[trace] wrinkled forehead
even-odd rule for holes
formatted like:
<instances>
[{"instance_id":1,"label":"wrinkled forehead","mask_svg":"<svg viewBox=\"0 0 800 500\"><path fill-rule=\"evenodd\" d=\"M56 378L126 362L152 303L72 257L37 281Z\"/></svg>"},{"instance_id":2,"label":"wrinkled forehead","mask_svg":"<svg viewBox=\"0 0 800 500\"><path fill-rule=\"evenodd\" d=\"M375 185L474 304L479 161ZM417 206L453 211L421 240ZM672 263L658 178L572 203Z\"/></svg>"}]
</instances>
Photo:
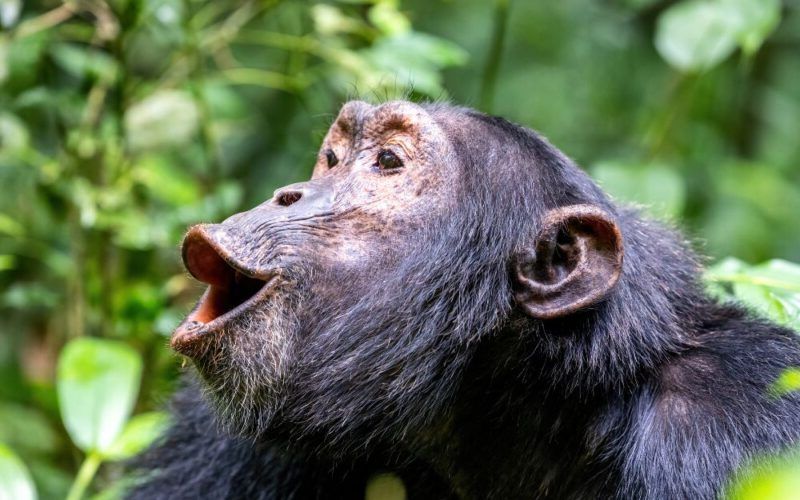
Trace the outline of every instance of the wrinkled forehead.
<instances>
[{"instance_id":1,"label":"wrinkled forehead","mask_svg":"<svg viewBox=\"0 0 800 500\"><path fill-rule=\"evenodd\" d=\"M351 142L355 142L361 139L395 133L401 133L426 142L432 142L436 140L443 140L442 132L436 122L422 106L404 101L392 101L378 105L374 105L361 101L350 101L342 107L337 117L331 126L328 136L332 139L346 139Z\"/></svg>"}]
</instances>

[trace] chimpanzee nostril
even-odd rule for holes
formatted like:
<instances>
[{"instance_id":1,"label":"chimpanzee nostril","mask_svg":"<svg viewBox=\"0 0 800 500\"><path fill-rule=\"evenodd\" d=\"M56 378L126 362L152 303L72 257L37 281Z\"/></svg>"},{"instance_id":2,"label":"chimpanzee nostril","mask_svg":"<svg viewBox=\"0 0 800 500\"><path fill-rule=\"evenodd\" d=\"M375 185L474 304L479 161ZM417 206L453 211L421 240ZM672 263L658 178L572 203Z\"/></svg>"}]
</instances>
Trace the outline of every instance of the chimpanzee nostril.
<instances>
[{"instance_id":1,"label":"chimpanzee nostril","mask_svg":"<svg viewBox=\"0 0 800 500\"><path fill-rule=\"evenodd\" d=\"M288 191L281 191L275 195L275 201L278 205L282 206L287 207L299 201L302 197L302 191L286 190Z\"/></svg>"}]
</instances>

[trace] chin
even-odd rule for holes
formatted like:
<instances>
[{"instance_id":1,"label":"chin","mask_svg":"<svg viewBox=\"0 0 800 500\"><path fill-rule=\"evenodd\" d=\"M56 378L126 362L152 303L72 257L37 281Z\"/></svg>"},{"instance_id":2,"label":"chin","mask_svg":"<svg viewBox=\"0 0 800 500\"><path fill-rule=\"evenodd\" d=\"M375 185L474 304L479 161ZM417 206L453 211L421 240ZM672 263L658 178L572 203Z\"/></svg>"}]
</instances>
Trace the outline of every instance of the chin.
<instances>
[{"instance_id":1,"label":"chin","mask_svg":"<svg viewBox=\"0 0 800 500\"><path fill-rule=\"evenodd\" d=\"M296 341L297 322L291 312L298 301L290 296L275 294L264 304L228 319L214 331L205 333L202 342L191 345L191 358L204 383L203 388L208 400L214 407L218 422L228 433L256 438L269 428L282 405L291 370L293 347Z\"/></svg>"}]
</instances>

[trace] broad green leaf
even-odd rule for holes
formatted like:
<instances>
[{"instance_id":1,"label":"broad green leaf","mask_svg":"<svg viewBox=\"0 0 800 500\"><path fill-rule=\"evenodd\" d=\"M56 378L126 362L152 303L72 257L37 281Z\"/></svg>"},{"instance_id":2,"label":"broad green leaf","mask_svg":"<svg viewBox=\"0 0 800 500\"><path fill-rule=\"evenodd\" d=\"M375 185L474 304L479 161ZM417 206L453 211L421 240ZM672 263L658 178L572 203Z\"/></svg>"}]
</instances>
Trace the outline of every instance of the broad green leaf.
<instances>
[{"instance_id":1,"label":"broad green leaf","mask_svg":"<svg viewBox=\"0 0 800 500\"><path fill-rule=\"evenodd\" d=\"M775 320L781 322L785 322L786 316L784 309L781 303L775 299L773 295L768 288L751 283L737 282L733 286L735 297L754 309Z\"/></svg>"},{"instance_id":2,"label":"broad green leaf","mask_svg":"<svg viewBox=\"0 0 800 500\"><path fill-rule=\"evenodd\" d=\"M127 424L122 432L113 444L103 454L104 458L108 460L123 460L134 456L144 450L158 438L167 428L169 424L169 417L166 413L160 412L150 412L134 416Z\"/></svg>"},{"instance_id":3,"label":"broad green leaf","mask_svg":"<svg viewBox=\"0 0 800 500\"><path fill-rule=\"evenodd\" d=\"M0 444L0 500L32 500L36 498L36 492L32 480L28 471L24 464L7 446Z\"/></svg>"},{"instance_id":4,"label":"broad green leaf","mask_svg":"<svg viewBox=\"0 0 800 500\"><path fill-rule=\"evenodd\" d=\"M144 150L161 147L181 145L191 140L199 127L200 114L198 108L191 95L186 92L177 90L163 90L154 93L131 106L127 111L124 118L126 136L130 147L134 150Z\"/></svg>"},{"instance_id":5,"label":"broad green leaf","mask_svg":"<svg viewBox=\"0 0 800 500\"><path fill-rule=\"evenodd\" d=\"M676 3L659 16L655 38L655 45L660 54L669 64L682 71L697 71L711 68L725 59L734 51L737 45L737 17L731 15L730 10L723 7L722 2L710 0L690 0Z\"/></svg>"},{"instance_id":6,"label":"broad green leaf","mask_svg":"<svg viewBox=\"0 0 800 500\"><path fill-rule=\"evenodd\" d=\"M726 58L739 46L748 54L753 54L776 27L780 19L780 0L685 0L673 5L661 14L658 20L655 38L655 45L660 54L669 64L682 71L700 71L708 69L720 63Z\"/></svg>"},{"instance_id":7,"label":"broad green leaf","mask_svg":"<svg viewBox=\"0 0 800 500\"><path fill-rule=\"evenodd\" d=\"M781 10L781 0L722 0L725 5L738 16L738 26L737 39L741 48L746 54L751 55L757 51L766 39L776 28L780 22Z\"/></svg>"},{"instance_id":8,"label":"broad green leaf","mask_svg":"<svg viewBox=\"0 0 800 500\"><path fill-rule=\"evenodd\" d=\"M15 267L15 255L6 255L0 254L0 271L4 271L12 269Z\"/></svg>"},{"instance_id":9,"label":"broad green leaf","mask_svg":"<svg viewBox=\"0 0 800 500\"><path fill-rule=\"evenodd\" d=\"M717 277L722 277L742 273L747 267L746 263L734 257L726 257L709 268L707 272L712 278Z\"/></svg>"},{"instance_id":10,"label":"broad green leaf","mask_svg":"<svg viewBox=\"0 0 800 500\"><path fill-rule=\"evenodd\" d=\"M57 392L62 419L69 434L76 445L86 452L102 452L108 449L117 438L129 416L137 395L142 367L141 360L137 352L125 344L113 341L85 337L73 340L65 347L60 356L57 371Z\"/></svg>"},{"instance_id":11,"label":"broad green leaf","mask_svg":"<svg viewBox=\"0 0 800 500\"><path fill-rule=\"evenodd\" d=\"M674 169L664 165L640 165L617 162L602 162L594 167L591 171L593 176L603 188L622 201L637 203L645 205L650 213L657 216L677 217L681 214L685 205L686 195L686 188L680 175Z\"/></svg>"},{"instance_id":12,"label":"broad green leaf","mask_svg":"<svg viewBox=\"0 0 800 500\"><path fill-rule=\"evenodd\" d=\"M711 292L723 299L728 298L720 285L724 283L732 285L733 295L739 300L776 321L795 329L800 329L800 266L784 260L772 260L756 266L750 266L736 259L728 258L708 270L706 276Z\"/></svg>"}]
</instances>

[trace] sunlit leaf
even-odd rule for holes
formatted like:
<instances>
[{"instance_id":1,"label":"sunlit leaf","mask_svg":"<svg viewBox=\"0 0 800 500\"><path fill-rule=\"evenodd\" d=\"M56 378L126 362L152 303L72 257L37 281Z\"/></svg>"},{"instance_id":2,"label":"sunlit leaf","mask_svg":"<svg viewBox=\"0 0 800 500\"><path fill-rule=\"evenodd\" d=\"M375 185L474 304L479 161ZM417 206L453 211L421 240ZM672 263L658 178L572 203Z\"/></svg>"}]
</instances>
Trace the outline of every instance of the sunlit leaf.
<instances>
[{"instance_id":1,"label":"sunlit leaf","mask_svg":"<svg viewBox=\"0 0 800 500\"><path fill-rule=\"evenodd\" d=\"M200 114L198 108L191 95L186 92L175 90L163 90L153 94L133 105L126 111L124 120L127 139L130 147L135 150L141 150L166 146L179 145L189 141L195 134L199 126Z\"/></svg>"},{"instance_id":2,"label":"sunlit leaf","mask_svg":"<svg viewBox=\"0 0 800 500\"><path fill-rule=\"evenodd\" d=\"M127 345L117 342L92 338L80 338L69 342L60 355L57 372L57 391L62 419L70 436L77 446L86 452L107 450L117 438L129 416L138 391L142 365L139 355Z\"/></svg>"},{"instance_id":3,"label":"sunlit leaf","mask_svg":"<svg viewBox=\"0 0 800 500\"><path fill-rule=\"evenodd\" d=\"M772 391L775 395L780 396L800 390L800 368L788 368L783 371L773 385Z\"/></svg>"},{"instance_id":4,"label":"sunlit leaf","mask_svg":"<svg viewBox=\"0 0 800 500\"><path fill-rule=\"evenodd\" d=\"M0 213L0 234L4 234L12 236L19 236L23 234L24 230L21 224L20 224L10 216Z\"/></svg>"},{"instance_id":5,"label":"sunlit leaf","mask_svg":"<svg viewBox=\"0 0 800 500\"><path fill-rule=\"evenodd\" d=\"M151 412L134 416L127 424L117 439L103 454L104 458L111 460L123 460L134 456L142 451L155 441L165 431L169 424L169 417L166 413L160 412Z\"/></svg>"},{"instance_id":6,"label":"sunlit leaf","mask_svg":"<svg viewBox=\"0 0 800 500\"><path fill-rule=\"evenodd\" d=\"M383 33L389 36L396 36L408 33L411 29L411 24L408 18L398 10L396 2L386 1L379 1L368 12L369 20Z\"/></svg>"},{"instance_id":7,"label":"sunlit leaf","mask_svg":"<svg viewBox=\"0 0 800 500\"><path fill-rule=\"evenodd\" d=\"M793 452L780 457L765 457L739 472L736 476L724 497L729 500L785 500L798 498L798 492L800 492L800 454Z\"/></svg>"},{"instance_id":8,"label":"sunlit leaf","mask_svg":"<svg viewBox=\"0 0 800 500\"><path fill-rule=\"evenodd\" d=\"M313 20L316 32L324 36L332 36L341 33L356 33L364 30L363 24L356 19L347 16L339 9L333 6L324 4L316 4L311 9L311 16Z\"/></svg>"},{"instance_id":9,"label":"sunlit leaf","mask_svg":"<svg viewBox=\"0 0 800 500\"><path fill-rule=\"evenodd\" d=\"M6 446L0 443L0 499L5 500L32 500L36 498L36 492L31 478L27 469L21 460Z\"/></svg>"}]
</instances>

